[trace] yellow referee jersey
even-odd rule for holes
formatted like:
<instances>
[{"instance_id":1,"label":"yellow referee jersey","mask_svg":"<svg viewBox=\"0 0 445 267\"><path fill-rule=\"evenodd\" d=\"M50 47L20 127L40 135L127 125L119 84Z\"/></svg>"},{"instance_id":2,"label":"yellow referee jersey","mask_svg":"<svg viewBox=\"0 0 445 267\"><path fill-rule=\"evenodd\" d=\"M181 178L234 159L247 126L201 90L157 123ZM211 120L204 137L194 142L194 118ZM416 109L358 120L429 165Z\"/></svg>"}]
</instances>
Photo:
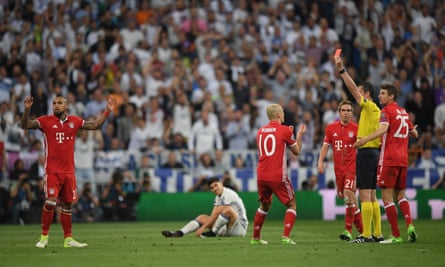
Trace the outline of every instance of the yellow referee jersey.
<instances>
[{"instance_id":1,"label":"yellow referee jersey","mask_svg":"<svg viewBox=\"0 0 445 267\"><path fill-rule=\"evenodd\" d=\"M379 126L380 116L380 110L376 103L372 101L365 99L364 96L361 96L360 105L361 109L358 129L357 138L359 139L363 137L367 136L376 131ZM381 138L379 137L368 142L359 148L380 148L381 142Z\"/></svg>"}]
</instances>

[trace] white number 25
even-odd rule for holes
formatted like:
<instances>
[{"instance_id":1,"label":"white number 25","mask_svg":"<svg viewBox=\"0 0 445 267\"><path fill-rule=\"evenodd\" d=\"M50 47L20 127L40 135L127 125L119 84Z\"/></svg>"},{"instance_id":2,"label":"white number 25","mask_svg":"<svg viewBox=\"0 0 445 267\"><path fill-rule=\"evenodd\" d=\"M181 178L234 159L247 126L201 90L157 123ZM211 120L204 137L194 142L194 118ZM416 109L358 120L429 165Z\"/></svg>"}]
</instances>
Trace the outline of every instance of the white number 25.
<instances>
[{"instance_id":1,"label":"white number 25","mask_svg":"<svg viewBox=\"0 0 445 267\"><path fill-rule=\"evenodd\" d=\"M397 115L396 118L400 122L399 126L394 135L395 138L405 138L408 136L409 132L409 125L407 121L409 119L407 115Z\"/></svg>"}]
</instances>

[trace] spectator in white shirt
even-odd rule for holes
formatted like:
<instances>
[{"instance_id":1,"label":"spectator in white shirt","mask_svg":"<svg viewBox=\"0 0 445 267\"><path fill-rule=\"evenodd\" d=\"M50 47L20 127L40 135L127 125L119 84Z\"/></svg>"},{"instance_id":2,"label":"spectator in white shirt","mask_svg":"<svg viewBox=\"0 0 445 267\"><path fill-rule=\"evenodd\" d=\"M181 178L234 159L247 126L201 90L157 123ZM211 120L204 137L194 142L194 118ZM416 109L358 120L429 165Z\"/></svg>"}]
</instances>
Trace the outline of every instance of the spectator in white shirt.
<instances>
[{"instance_id":1,"label":"spectator in white shirt","mask_svg":"<svg viewBox=\"0 0 445 267\"><path fill-rule=\"evenodd\" d=\"M193 151L198 156L206 152L210 152L215 150L222 150L223 146L222 142L222 138L219 130L215 124L209 122L209 111L205 109L201 111L201 119L197 120L193 125L191 135L188 144L189 150Z\"/></svg>"}]
</instances>

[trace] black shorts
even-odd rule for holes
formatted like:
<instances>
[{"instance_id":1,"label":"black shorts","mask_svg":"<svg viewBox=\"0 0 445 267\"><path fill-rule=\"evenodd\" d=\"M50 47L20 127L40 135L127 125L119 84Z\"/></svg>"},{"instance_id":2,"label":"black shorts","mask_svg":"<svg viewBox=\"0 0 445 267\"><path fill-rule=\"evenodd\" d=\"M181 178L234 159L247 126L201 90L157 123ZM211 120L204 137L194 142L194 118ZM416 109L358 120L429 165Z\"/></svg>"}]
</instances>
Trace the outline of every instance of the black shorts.
<instances>
[{"instance_id":1,"label":"black shorts","mask_svg":"<svg viewBox=\"0 0 445 267\"><path fill-rule=\"evenodd\" d=\"M358 189L376 189L377 179L377 170L380 150L377 148L361 148L357 150L356 165L356 177L357 175L356 181Z\"/></svg>"}]
</instances>

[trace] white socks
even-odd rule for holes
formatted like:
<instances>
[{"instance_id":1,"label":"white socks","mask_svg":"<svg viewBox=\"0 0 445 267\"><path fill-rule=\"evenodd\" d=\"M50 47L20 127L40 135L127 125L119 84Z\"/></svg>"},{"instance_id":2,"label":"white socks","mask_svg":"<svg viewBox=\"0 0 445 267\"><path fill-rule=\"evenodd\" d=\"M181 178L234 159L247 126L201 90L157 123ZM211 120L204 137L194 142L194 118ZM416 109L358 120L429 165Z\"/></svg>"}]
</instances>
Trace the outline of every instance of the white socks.
<instances>
[{"instance_id":1,"label":"white socks","mask_svg":"<svg viewBox=\"0 0 445 267\"><path fill-rule=\"evenodd\" d=\"M198 229L199 229L200 225L197 220L193 220L189 222L179 230L182 232L183 232L184 235L195 231Z\"/></svg>"}]
</instances>

